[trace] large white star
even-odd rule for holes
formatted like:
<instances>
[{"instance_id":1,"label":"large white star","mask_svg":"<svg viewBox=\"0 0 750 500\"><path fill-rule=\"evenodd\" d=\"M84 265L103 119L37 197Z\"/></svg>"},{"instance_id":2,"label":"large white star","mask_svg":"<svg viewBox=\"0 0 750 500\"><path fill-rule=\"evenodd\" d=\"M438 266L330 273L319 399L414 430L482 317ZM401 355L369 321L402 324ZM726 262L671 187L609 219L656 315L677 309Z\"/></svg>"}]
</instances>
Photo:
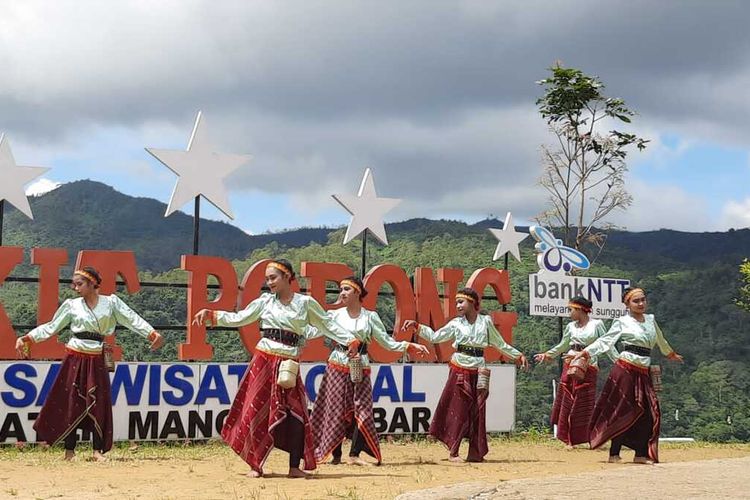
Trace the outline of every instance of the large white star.
<instances>
[{"instance_id":1,"label":"large white star","mask_svg":"<svg viewBox=\"0 0 750 500\"><path fill-rule=\"evenodd\" d=\"M352 215L343 243L346 244L365 230L369 230L375 238L384 245L388 245L383 219L384 215L400 203L401 199L387 198L378 198L371 169L366 168L357 196L341 194L331 196Z\"/></svg>"},{"instance_id":2,"label":"large white star","mask_svg":"<svg viewBox=\"0 0 750 500\"><path fill-rule=\"evenodd\" d=\"M251 157L247 155L228 154L215 152L208 139L205 122L202 118L202 113L198 112L192 134L186 151L146 148L146 151L179 176L165 214L165 218L197 196L202 195L218 209L231 219L234 218L227 195L224 181L227 176L249 161Z\"/></svg>"},{"instance_id":3,"label":"large white star","mask_svg":"<svg viewBox=\"0 0 750 500\"><path fill-rule=\"evenodd\" d=\"M10 147L9 141L4 134L0 136L0 201L4 200L9 202L28 217L33 220L33 215L26 195L24 189L24 185L47 172L50 168L42 167L17 166Z\"/></svg>"},{"instance_id":4,"label":"large white star","mask_svg":"<svg viewBox=\"0 0 750 500\"><path fill-rule=\"evenodd\" d=\"M496 248L493 260L496 261L502 256L509 252L520 262L521 260L520 256L519 245L524 239L528 237L528 234L522 233L516 231L512 221L512 215L508 211L502 230L490 228L489 230L498 240L498 244Z\"/></svg>"}]
</instances>

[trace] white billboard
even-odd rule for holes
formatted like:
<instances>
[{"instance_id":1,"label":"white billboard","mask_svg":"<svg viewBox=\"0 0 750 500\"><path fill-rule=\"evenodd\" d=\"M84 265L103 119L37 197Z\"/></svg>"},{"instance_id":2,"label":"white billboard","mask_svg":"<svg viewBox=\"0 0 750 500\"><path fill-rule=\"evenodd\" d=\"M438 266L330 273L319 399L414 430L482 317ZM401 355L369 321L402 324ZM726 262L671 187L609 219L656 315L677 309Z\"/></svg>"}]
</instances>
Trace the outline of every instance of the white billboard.
<instances>
[{"instance_id":1,"label":"white billboard","mask_svg":"<svg viewBox=\"0 0 750 500\"><path fill-rule=\"evenodd\" d=\"M221 427L248 364L202 363L179 363L119 363L111 376L115 441L146 440L151 441L219 438ZM426 433L450 369L447 364L419 364L374 365L371 375L376 429L380 434ZM0 444L35 441L34 422L59 369L59 363L26 361L0 361ZM487 413L487 431L511 431L514 424L515 412L515 365L490 365L492 371ZM301 372L310 403L314 402L325 366L321 363L302 363Z\"/></svg>"}]
</instances>

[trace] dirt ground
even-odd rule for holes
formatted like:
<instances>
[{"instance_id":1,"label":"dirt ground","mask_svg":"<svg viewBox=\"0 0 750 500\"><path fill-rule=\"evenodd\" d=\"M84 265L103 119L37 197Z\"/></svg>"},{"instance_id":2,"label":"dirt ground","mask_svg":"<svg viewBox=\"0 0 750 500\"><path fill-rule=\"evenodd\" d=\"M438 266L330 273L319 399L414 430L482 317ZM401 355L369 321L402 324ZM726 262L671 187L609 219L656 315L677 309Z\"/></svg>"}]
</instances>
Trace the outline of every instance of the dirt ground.
<instances>
[{"instance_id":1,"label":"dirt ground","mask_svg":"<svg viewBox=\"0 0 750 500\"><path fill-rule=\"evenodd\" d=\"M568 451L551 439L492 439L486 462L479 464L453 464L446 461L447 452L441 445L424 441L383 443L384 464L378 468L323 464L316 470L311 480L285 478L287 454L273 451L266 466L267 478L251 479L246 477L247 465L226 447L218 443L180 446L145 445L132 452L125 446L111 450L106 464L89 461L90 449L81 448L74 462L63 462L61 450L0 448L0 498L246 498L250 499L283 498L295 499L342 498L350 499L393 498L405 493L410 498L561 498L563 492L577 491L570 498L603 498L608 495L602 485L612 488L620 498L659 497L700 498L702 494L713 497L717 478L726 491L744 491L745 477L750 469L750 445L662 444L660 451L662 463L653 467L628 464L633 455L623 451L624 464L606 464L607 450L592 451L582 448ZM693 494L670 494L676 486L695 483ZM421 490L452 485L455 493L431 493ZM659 493L652 488L670 484L674 486Z\"/></svg>"}]
</instances>

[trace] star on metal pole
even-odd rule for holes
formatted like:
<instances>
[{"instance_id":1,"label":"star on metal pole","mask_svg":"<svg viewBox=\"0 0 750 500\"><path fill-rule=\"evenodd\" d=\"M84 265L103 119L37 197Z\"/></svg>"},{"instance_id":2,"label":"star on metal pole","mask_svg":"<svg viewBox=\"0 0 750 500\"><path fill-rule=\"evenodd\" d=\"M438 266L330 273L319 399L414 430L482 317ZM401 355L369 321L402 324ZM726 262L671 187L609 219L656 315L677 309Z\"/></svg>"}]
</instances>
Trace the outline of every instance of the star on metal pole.
<instances>
[{"instance_id":1,"label":"star on metal pole","mask_svg":"<svg viewBox=\"0 0 750 500\"><path fill-rule=\"evenodd\" d=\"M508 211L502 230L491 228L488 230L499 240L494 254L493 261L497 260L502 256L510 252L520 263L521 259L520 256L519 245L524 239L528 237L528 234L522 233L516 231L512 221L512 215Z\"/></svg>"},{"instance_id":2,"label":"star on metal pole","mask_svg":"<svg viewBox=\"0 0 750 500\"><path fill-rule=\"evenodd\" d=\"M46 167L18 166L14 159L8 139L3 133L0 137L0 205L8 201L29 218L33 219L31 208L24 190L24 186L34 179L42 175L50 169Z\"/></svg>"},{"instance_id":3,"label":"star on metal pole","mask_svg":"<svg viewBox=\"0 0 750 500\"><path fill-rule=\"evenodd\" d=\"M252 158L248 155L243 155L220 153L216 152L208 140L205 123L202 119L202 114L199 110L195 123L186 151L146 148L146 151L179 176L166 211L165 218L192 199L203 196L230 219L234 218L228 198L224 182L226 177Z\"/></svg>"},{"instance_id":4,"label":"star on metal pole","mask_svg":"<svg viewBox=\"0 0 750 500\"><path fill-rule=\"evenodd\" d=\"M365 172L357 195L339 194L331 195L337 202L352 215L351 219L346 232L343 244L346 244L364 231L372 234L382 245L388 245L383 219L384 215L398 205L402 200L393 198L381 198L377 197L373 176L370 168L366 168Z\"/></svg>"}]
</instances>

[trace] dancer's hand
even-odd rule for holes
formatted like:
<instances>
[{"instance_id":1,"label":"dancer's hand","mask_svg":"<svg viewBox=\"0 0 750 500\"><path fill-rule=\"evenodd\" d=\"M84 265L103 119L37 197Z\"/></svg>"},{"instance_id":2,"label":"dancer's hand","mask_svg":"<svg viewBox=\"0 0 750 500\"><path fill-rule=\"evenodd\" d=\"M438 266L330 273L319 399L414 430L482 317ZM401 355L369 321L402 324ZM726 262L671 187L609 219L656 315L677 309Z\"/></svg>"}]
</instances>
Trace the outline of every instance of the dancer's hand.
<instances>
[{"instance_id":1,"label":"dancer's hand","mask_svg":"<svg viewBox=\"0 0 750 500\"><path fill-rule=\"evenodd\" d=\"M348 344L348 353L347 353L349 358L355 358L359 357L359 348L361 344L361 342L360 341L355 339L356 340L354 340Z\"/></svg>"},{"instance_id":2,"label":"dancer's hand","mask_svg":"<svg viewBox=\"0 0 750 500\"><path fill-rule=\"evenodd\" d=\"M534 358L535 362L539 363L548 362L552 359L550 355L545 352L546 353L540 353L535 355Z\"/></svg>"},{"instance_id":3,"label":"dancer's hand","mask_svg":"<svg viewBox=\"0 0 750 500\"><path fill-rule=\"evenodd\" d=\"M27 359L29 354L29 349L25 341L24 342L24 337L19 337L16 341L15 347L19 357L23 359Z\"/></svg>"},{"instance_id":4,"label":"dancer's hand","mask_svg":"<svg viewBox=\"0 0 750 500\"><path fill-rule=\"evenodd\" d=\"M416 332L419 328L419 324L417 321L413 320L405 320L402 325L402 330L412 333Z\"/></svg>"},{"instance_id":5,"label":"dancer's hand","mask_svg":"<svg viewBox=\"0 0 750 500\"><path fill-rule=\"evenodd\" d=\"M212 312L208 309L202 309L197 313L196 313L193 319L192 324L197 325L203 325L210 316Z\"/></svg>"},{"instance_id":6,"label":"dancer's hand","mask_svg":"<svg viewBox=\"0 0 750 500\"><path fill-rule=\"evenodd\" d=\"M667 355L667 359L668 359L675 362L683 363L684 361L683 356L679 355L674 351Z\"/></svg>"},{"instance_id":7,"label":"dancer's hand","mask_svg":"<svg viewBox=\"0 0 750 500\"><path fill-rule=\"evenodd\" d=\"M429 354L429 351L426 346L416 343L409 343L407 348L407 352L411 358L417 357L423 357Z\"/></svg>"},{"instance_id":8,"label":"dancer's hand","mask_svg":"<svg viewBox=\"0 0 750 500\"><path fill-rule=\"evenodd\" d=\"M521 369L526 370L528 369L528 362L524 354L521 354L515 361L516 365L520 367Z\"/></svg>"},{"instance_id":9,"label":"dancer's hand","mask_svg":"<svg viewBox=\"0 0 750 500\"><path fill-rule=\"evenodd\" d=\"M151 351L155 351L162 347L165 341L163 336L155 331L149 336L150 343L150 347Z\"/></svg>"}]
</instances>

